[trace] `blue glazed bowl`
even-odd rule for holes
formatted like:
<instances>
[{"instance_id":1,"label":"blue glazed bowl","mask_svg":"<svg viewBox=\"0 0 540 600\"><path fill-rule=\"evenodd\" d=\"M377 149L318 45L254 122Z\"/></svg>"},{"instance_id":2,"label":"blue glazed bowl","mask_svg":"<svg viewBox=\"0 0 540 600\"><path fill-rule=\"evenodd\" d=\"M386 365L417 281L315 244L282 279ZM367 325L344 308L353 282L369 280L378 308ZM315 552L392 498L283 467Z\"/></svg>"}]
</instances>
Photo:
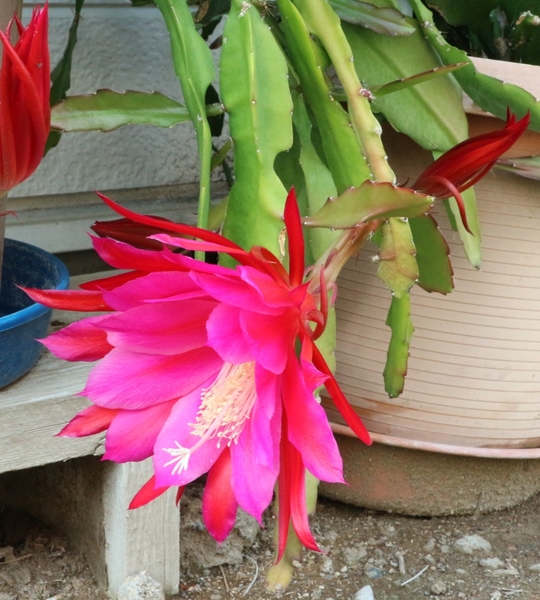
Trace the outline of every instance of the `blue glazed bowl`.
<instances>
[{"instance_id":1,"label":"blue glazed bowl","mask_svg":"<svg viewBox=\"0 0 540 600\"><path fill-rule=\"evenodd\" d=\"M45 289L67 289L69 282L69 274L64 264L53 255L33 245L13 240L5 239L4 258L0 291L0 389L17 380L31 369L39 359L43 346L35 340L46 336L52 313L52 310L32 301L17 285Z\"/></svg>"}]
</instances>

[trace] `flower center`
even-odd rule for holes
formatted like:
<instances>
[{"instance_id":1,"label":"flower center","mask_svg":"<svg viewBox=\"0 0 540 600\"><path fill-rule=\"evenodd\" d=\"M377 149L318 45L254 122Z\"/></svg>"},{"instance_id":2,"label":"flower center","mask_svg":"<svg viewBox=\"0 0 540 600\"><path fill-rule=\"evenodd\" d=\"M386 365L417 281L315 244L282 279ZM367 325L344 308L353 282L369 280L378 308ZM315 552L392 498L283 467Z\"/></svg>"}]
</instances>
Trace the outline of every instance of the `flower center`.
<instances>
[{"instance_id":1,"label":"flower center","mask_svg":"<svg viewBox=\"0 0 540 600\"><path fill-rule=\"evenodd\" d=\"M217 377L210 387L202 390L201 397L201 404L194 423L189 423L193 429L191 433L201 438L195 445L190 448L183 447L175 440L175 448L163 448L164 451L174 457L163 466L173 465L172 474L180 473L188 468L190 456L208 440L216 438L218 449L223 441L229 446L233 443L237 443L245 423L250 417L256 398L255 379L254 375L255 362L236 364L224 363Z\"/></svg>"}]
</instances>

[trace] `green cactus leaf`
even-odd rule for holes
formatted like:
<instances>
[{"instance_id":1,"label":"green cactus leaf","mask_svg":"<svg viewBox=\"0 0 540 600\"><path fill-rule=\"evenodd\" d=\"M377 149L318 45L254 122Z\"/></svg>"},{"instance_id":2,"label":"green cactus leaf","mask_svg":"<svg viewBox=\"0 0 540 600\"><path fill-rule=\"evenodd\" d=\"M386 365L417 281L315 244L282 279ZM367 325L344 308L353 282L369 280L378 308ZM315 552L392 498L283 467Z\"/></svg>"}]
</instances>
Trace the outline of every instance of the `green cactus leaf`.
<instances>
[{"instance_id":1,"label":"green cactus leaf","mask_svg":"<svg viewBox=\"0 0 540 600\"><path fill-rule=\"evenodd\" d=\"M424 82L381 97L375 95L374 109L382 112L395 129L406 134L426 149L444 151L467 138L468 132L467 122L462 104L462 93L452 78L447 75L434 78ZM354 65L360 78L370 90L384 85L399 79L413 77L420 73L429 71L441 66L440 61L421 33L419 26L413 35L405 37L391 37L382 35L343 23L343 29L351 46L354 57ZM452 64L465 62L461 59L452 61Z\"/></svg>"},{"instance_id":2,"label":"green cactus leaf","mask_svg":"<svg viewBox=\"0 0 540 600\"><path fill-rule=\"evenodd\" d=\"M496 167L523 177L535 180L540 181L540 156L532 156L528 157L519 157L508 159L500 159L497 163Z\"/></svg>"},{"instance_id":3,"label":"green cactus leaf","mask_svg":"<svg viewBox=\"0 0 540 600\"><path fill-rule=\"evenodd\" d=\"M469 65L455 72L454 76L465 92L473 101L485 111L493 114L501 119L505 119L508 108L520 118L529 110L531 119L529 128L540 132L540 104L533 95L518 86L504 82L493 77L478 72L464 51L459 50L446 42L440 32L433 23L432 13L418 0L410 0L418 19L425 24L422 30L426 38L437 53L444 64L467 61Z\"/></svg>"},{"instance_id":4,"label":"green cactus leaf","mask_svg":"<svg viewBox=\"0 0 540 600\"><path fill-rule=\"evenodd\" d=\"M386 325L391 328L392 334L387 354L387 358L383 374L385 389L391 399L398 396L403 392L407 370L410 343L414 330L413 324L410 314L410 294L405 294L401 298L393 297L386 321Z\"/></svg>"},{"instance_id":5,"label":"green cactus leaf","mask_svg":"<svg viewBox=\"0 0 540 600\"><path fill-rule=\"evenodd\" d=\"M442 294L450 293L453 289L453 271L449 255L449 247L436 222L431 215L427 215L410 219L409 224L411 229L416 250L416 258L419 274L417 284L428 292L438 292Z\"/></svg>"},{"instance_id":6,"label":"green cactus leaf","mask_svg":"<svg viewBox=\"0 0 540 600\"><path fill-rule=\"evenodd\" d=\"M283 209L287 191L274 170L274 164L277 154L291 147L293 142L292 125L292 115L293 105L288 83L288 70L286 61L273 35L254 6L240 0L233 0L231 10L224 29L222 54L220 63L222 99L229 115L230 130L235 150L235 171L236 179L229 196L227 217L224 226L224 234L246 249L256 245L264 245L279 257L280 253L279 235L283 227Z\"/></svg>"},{"instance_id":7,"label":"green cactus leaf","mask_svg":"<svg viewBox=\"0 0 540 600\"><path fill-rule=\"evenodd\" d=\"M304 220L305 225L316 227L325 227L335 229L346 229L365 222L377 219L387 219L391 217L413 217L425 214L432 206L433 198L406 188L401 188L386 182L365 181L359 188L351 188L347 190L337 198L329 198L320 210L314 215Z\"/></svg>"},{"instance_id":8,"label":"green cactus leaf","mask_svg":"<svg viewBox=\"0 0 540 600\"><path fill-rule=\"evenodd\" d=\"M396 298L402 298L415 283L419 276L418 266L415 257L416 250L413 241L410 227L407 220L392 218L385 222L382 227L382 239L379 250L378 259L379 263L378 275L390 289Z\"/></svg>"},{"instance_id":9,"label":"green cactus leaf","mask_svg":"<svg viewBox=\"0 0 540 600\"><path fill-rule=\"evenodd\" d=\"M304 22L295 6L288 0L277 0L282 18L281 26L288 45L289 57L296 74L300 81L306 102L314 117L320 133L325 159L339 194L350 186L357 186L369 179L371 174L356 138L347 113L332 96L323 72L316 47Z\"/></svg>"},{"instance_id":10,"label":"green cactus leaf","mask_svg":"<svg viewBox=\"0 0 540 600\"><path fill-rule=\"evenodd\" d=\"M378 7L370 3L357 0L329 0L329 4L340 18L349 23L367 28L384 35L409 35L415 32L415 28L403 14L397 10L390 8Z\"/></svg>"},{"instance_id":11,"label":"green cactus leaf","mask_svg":"<svg viewBox=\"0 0 540 600\"><path fill-rule=\"evenodd\" d=\"M150 124L162 127L169 127L190 120L189 113L185 105L169 97L157 92L145 92L129 91L121 93L110 90L99 90L94 94L69 97L52 108L51 115L51 127L63 131L89 131L98 130L105 133L126 125L137 124ZM219 114L224 111L220 104L206 106L207 115Z\"/></svg>"},{"instance_id":12,"label":"green cactus leaf","mask_svg":"<svg viewBox=\"0 0 540 600\"><path fill-rule=\"evenodd\" d=\"M312 132L314 127L310 119L302 95L296 95L294 99L294 105L293 122L298 136L300 149L298 161L303 173L307 204L305 214L314 214L322 207L329 197L336 196L337 192L331 173L321 159L312 141ZM340 234L325 228L309 228L305 234L307 245L310 249L315 261L327 250Z\"/></svg>"},{"instance_id":13,"label":"green cactus leaf","mask_svg":"<svg viewBox=\"0 0 540 600\"><path fill-rule=\"evenodd\" d=\"M464 62L451 65L433 68L427 71L422 72L409 77L401 78L380 86L376 86L370 90L376 98L383 96L388 95L433 79L440 76L445 75L454 71L467 65L467 63Z\"/></svg>"}]
</instances>

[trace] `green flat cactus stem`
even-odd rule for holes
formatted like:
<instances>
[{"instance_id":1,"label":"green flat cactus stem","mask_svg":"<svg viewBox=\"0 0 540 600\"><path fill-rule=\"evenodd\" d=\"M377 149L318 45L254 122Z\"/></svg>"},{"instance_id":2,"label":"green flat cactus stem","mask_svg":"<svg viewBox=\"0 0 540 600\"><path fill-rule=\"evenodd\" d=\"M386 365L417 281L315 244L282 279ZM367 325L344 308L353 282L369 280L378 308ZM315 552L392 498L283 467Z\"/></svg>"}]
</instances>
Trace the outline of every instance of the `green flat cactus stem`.
<instances>
[{"instance_id":1,"label":"green flat cactus stem","mask_svg":"<svg viewBox=\"0 0 540 600\"><path fill-rule=\"evenodd\" d=\"M336 100L332 97L319 60L319 56L303 19L297 8L288 0L277 0L282 18L282 29L287 42L289 57L300 82L305 99L315 118L321 137L325 159L339 193L352 186L358 186L372 175L363 155L347 114Z\"/></svg>"},{"instance_id":2,"label":"green flat cactus stem","mask_svg":"<svg viewBox=\"0 0 540 600\"><path fill-rule=\"evenodd\" d=\"M185 0L156 0L157 5L162 13L170 35L173 60L177 77L181 84L184 100L196 133L200 160L200 173L198 227L207 228L210 200L210 172L212 149L212 143L210 127L207 118L205 97L207 89L215 77L215 69L212 55L207 45L196 30L189 8ZM201 253L197 253L198 257L202 258Z\"/></svg>"},{"instance_id":3,"label":"green flat cactus stem","mask_svg":"<svg viewBox=\"0 0 540 600\"><path fill-rule=\"evenodd\" d=\"M407 220L392 218L385 222L382 227L382 240L378 257L379 261L378 275L390 289L396 298L400 298L407 294L419 277L418 266L415 258L416 250L413 242L411 230Z\"/></svg>"},{"instance_id":4,"label":"green flat cactus stem","mask_svg":"<svg viewBox=\"0 0 540 600\"><path fill-rule=\"evenodd\" d=\"M410 315L410 294L406 293L400 298L393 296L386 323L387 326L391 328L392 333L387 355L387 359L383 374L385 389L390 398L394 398L400 395L404 388L405 378L407 371L410 341L413 335L414 329Z\"/></svg>"},{"instance_id":5,"label":"green flat cactus stem","mask_svg":"<svg viewBox=\"0 0 540 600\"><path fill-rule=\"evenodd\" d=\"M274 164L278 154L291 148L293 141L292 118L293 104L289 88L287 63L280 48L268 26L261 17L256 7L240 0L233 0L223 35L223 45L220 63L222 99L229 117L230 130L234 145L236 179L230 191L224 227L224 235L246 249L256 245L264 245L277 256L282 256L279 239L283 226L283 212L287 191L275 171Z\"/></svg>"},{"instance_id":6,"label":"green flat cactus stem","mask_svg":"<svg viewBox=\"0 0 540 600\"><path fill-rule=\"evenodd\" d=\"M466 53L448 44L434 24L432 13L418 0L409 0L422 27L423 34L437 53L444 64L449 64L464 61L468 62L468 66L458 70L454 74L455 78L472 100L485 111L490 112L501 119L505 119L507 108L521 117L529 110L531 118L529 128L540 132L540 102L531 94L518 86L504 82L493 77L478 72Z\"/></svg>"},{"instance_id":7,"label":"green flat cactus stem","mask_svg":"<svg viewBox=\"0 0 540 600\"><path fill-rule=\"evenodd\" d=\"M380 124L371 111L368 98L363 94L364 90L355 70L353 53L342 29L340 19L325 0L295 0L295 4L304 18L310 32L320 40L331 59L338 76L346 93L352 124L374 178L379 181L395 182L395 176L388 163L386 155L381 139L382 130Z\"/></svg>"}]
</instances>

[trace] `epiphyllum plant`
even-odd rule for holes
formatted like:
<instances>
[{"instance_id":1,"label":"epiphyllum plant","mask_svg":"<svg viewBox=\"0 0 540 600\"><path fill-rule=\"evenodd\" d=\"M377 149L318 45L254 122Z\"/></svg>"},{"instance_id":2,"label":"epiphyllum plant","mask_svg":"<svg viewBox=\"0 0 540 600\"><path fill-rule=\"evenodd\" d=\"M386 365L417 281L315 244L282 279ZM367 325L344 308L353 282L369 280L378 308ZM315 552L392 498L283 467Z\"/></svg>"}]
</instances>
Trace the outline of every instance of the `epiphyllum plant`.
<instances>
[{"instance_id":1,"label":"epiphyllum plant","mask_svg":"<svg viewBox=\"0 0 540 600\"><path fill-rule=\"evenodd\" d=\"M154 457L155 475L134 499L134 507L150 500L170 486L181 486L208 470L204 517L217 540L228 533L237 503L259 518L277 480L279 505L279 555L284 570L272 580L284 586L298 556L295 535L308 547L316 547L307 527L302 472L304 466L315 475L335 482L342 475L327 423L312 395L316 387L324 383L363 439L368 437L350 412L330 372L334 339L332 302L338 270L371 236L379 246L379 274L393 294L388 322L393 332L384 376L389 395L398 395L403 387L412 328L409 291L416 283L428 291L451 292L453 283L447 244L429 212L434 197L446 198L472 264L480 265L480 229L471 185L526 127L529 119L511 117L502 133L456 146L468 137L460 87L433 54L441 42L420 0L411 0L419 22L394 10L371 8L363 3L316 0L279 0L271 5L256 1L232 0L223 31L218 83L223 104L207 106L207 93L218 72L205 38L222 3L206 1L195 23L186 0L155 0L167 23L176 72L186 105L155 93L98 91L95 95L68 99L53 110L55 127L66 130L112 129L126 124L143 122L167 127L190 119L197 135L200 163L198 230L117 211L138 223L125 240L154 227L169 233L151 237L167 246L152 251L105 238L93 244L112 266L131 270L130 274L94 283L82 292L32 294L46 303L81 310L112 310L114 314L89 318L50 339L51 350L69 360L99 360L84 392L94 404L66 427L63 434L86 435L107 429L107 458L122 461ZM235 180L224 203L223 237L208 232L212 143L210 120L218 111L227 111L234 152ZM382 117L442 157L420 177L412 189L397 186L381 137ZM217 267L172 253L170 247L222 253ZM293 186L308 233L304 250L294 202L284 200ZM513 112L540 122L540 106L519 101ZM489 95L513 107L514 91L502 84ZM243 477L242 468L249 472L249 456L263 471L256 485ZM126 236L126 221L101 230L111 237ZM390 77L368 90L362 82L372 79L371 69ZM284 212L289 240L288 273L283 232ZM465 67L463 80L477 86L470 67ZM221 512L215 499L219 491L227 499ZM175 233L195 236L199 241L179 240ZM153 386L155 372L165 376ZM294 524L287 539L289 520Z\"/></svg>"},{"instance_id":2,"label":"epiphyllum plant","mask_svg":"<svg viewBox=\"0 0 540 600\"><path fill-rule=\"evenodd\" d=\"M148 502L173 486L182 487L208 472L208 478L203 499L203 518L208 529L219 543L227 537L234 523L238 505L259 521L272 499L276 482L279 496L278 561L285 551L290 522L303 546L318 550L309 528L305 498L305 469L321 481L343 482L342 461L326 415L313 393L318 386L325 385L343 416L362 441L369 444L371 437L345 399L315 342L325 329L327 318L327 291L324 277L304 279L304 239L295 195L290 192L284 209L289 251L289 271L267 248L255 247L248 252L219 234L132 214L104 198L110 206L135 222L197 237L198 241L158 234L151 237L168 246L160 251L142 250L112 239L94 239L94 245L100 256L115 267L132 270L126 274L86 284L83 291L52 292L28 290L33 299L55 307L86 311L113 311L106 315L84 319L47 338L44 343L58 357L73 361L101 361L93 368L83 393L93 403L63 429L61 436L84 436L107 430L105 459L121 462L153 459L155 474L133 501L133 507ZM169 247L227 253L239 263L235 268L212 265L170 251Z\"/></svg>"},{"instance_id":3,"label":"epiphyllum plant","mask_svg":"<svg viewBox=\"0 0 540 600\"><path fill-rule=\"evenodd\" d=\"M46 5L43 9L35 8L28 26L24 27L16 16L11 20L6 32L0 31L0 40L2 44L2 65L0 71L0 273L4 233L5 199L7 192L30 176L37 168L42 158L50 127L50 109L49 105L50 85L50 64L47 38L48 20L48 10ZM17 28L19 39L13 46L10 40L10 35L13 27Z\"/></svg>"}]
</instances>

